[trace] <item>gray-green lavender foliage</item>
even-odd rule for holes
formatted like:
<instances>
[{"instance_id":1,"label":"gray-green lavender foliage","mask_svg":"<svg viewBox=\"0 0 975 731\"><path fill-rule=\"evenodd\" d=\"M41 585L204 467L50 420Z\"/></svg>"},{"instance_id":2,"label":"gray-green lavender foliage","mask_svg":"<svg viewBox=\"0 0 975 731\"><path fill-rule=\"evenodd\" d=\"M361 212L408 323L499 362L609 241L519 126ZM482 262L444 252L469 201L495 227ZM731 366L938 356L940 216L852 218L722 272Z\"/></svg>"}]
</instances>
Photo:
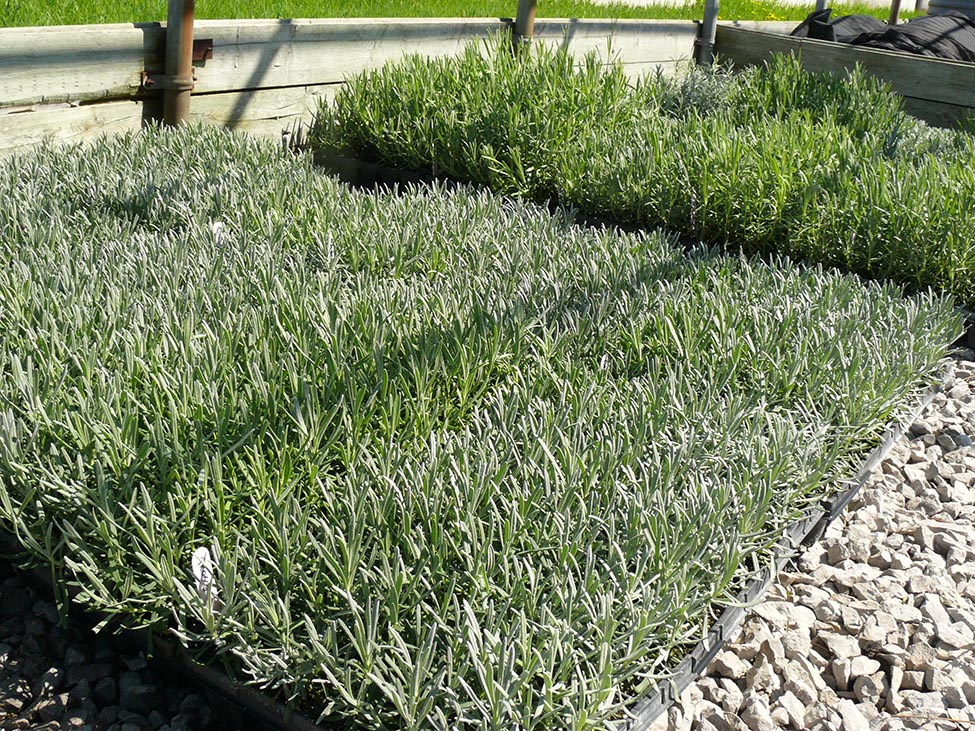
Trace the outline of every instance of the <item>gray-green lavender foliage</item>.
<instances>
[{"instance_id":1,"label":"gray-green lavender foliage","mask_svg":"<svg viewBox=\"0 0 975 731\"><path fill-rule=\"evenodd\" d=\"M663 233L629 234L579 227L564 215L464 188L365 194L351 191L273 146L212 129L146 132L78 147L44 149L0 164L0 521L84 605L178 638L194 651L320 718L363 729L591 729L624 712L625 701L666 673L798 511L834 488L896 410L929 379L959 327L948 299L932 295L906 298L896 289L778 259L766 263L702 248L688 252ZM190 556L202 546L214 554L219 605L195 591Z\"/></svg>"}]
</instances>

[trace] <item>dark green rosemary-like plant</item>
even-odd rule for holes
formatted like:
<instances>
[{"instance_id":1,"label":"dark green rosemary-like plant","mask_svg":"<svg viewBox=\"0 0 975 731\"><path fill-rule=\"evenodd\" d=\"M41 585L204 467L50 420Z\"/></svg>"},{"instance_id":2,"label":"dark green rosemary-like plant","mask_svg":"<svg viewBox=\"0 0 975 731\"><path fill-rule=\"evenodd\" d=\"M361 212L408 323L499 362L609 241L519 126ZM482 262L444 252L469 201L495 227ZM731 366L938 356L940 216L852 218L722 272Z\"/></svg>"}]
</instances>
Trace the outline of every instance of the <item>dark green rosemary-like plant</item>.
<instances>
[{"instance_id":1,"label":"dark green rosemary-like plant","mask_svg":"<svg viewBox=\"0 0 975 731\"><path fill-rule=\"evenodd\" d=\"M684 76L656 75L628 84L621 65L602 66L593 55L577 63L565 49L540 46L514 60L504 38L469 48L461 58L432 61L413 57L352 80L338 95L334 106L321 109L311 140L318 150L340 150L369 160L447 174L535 200L553 200L621 222L666 227L698 241L751 252L776 252L902 283L916 290L932 287L948 292L969 308L975 307L975 206L975 180L969 163L975 153L974 137L960 130L935 130L902 112L900 100L889 89L857 70L845 77L805 73L795 58L775 57L767 67L740 72L688 70Z\"/></svg>"}]
</instances>

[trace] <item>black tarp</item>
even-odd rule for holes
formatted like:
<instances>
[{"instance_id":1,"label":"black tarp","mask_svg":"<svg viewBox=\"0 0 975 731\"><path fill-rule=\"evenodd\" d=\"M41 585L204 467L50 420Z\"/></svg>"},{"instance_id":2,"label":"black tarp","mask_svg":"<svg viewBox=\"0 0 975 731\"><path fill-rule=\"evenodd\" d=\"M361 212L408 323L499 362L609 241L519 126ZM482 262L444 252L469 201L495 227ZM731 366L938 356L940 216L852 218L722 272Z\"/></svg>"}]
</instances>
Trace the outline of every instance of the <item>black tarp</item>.
<instances>
[{"instance_id":1,"label":"black tarp","mask_svg":"<svg viewBox=\"0 0 975 731\"><path fill-rule=\"evenodd\" d=\"M875 17L864 15L849 15L830 20L831 10L827 8L810 14L790 35L878 49L900 51L959 61L975 62L975 21L958 11L950 11L944 14L921 16L892 27Z\"/></svg>"}]
</instances>

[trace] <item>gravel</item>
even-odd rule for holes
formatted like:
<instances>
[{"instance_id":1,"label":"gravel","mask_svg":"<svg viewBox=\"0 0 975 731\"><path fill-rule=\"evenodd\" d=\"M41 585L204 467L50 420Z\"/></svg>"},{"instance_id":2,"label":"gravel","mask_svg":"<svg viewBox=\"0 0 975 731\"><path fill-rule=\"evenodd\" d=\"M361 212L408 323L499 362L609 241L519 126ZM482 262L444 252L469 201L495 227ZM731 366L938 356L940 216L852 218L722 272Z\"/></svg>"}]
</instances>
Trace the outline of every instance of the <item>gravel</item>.
<instances>
[{"instance_id":1,"label":"gravel","mask_svg":"<svg viewBox=\"0 0 975 731\"><path fill-rule=\"evenodd\" d=\"M236 726L227 722L203 691L173 678L160 677L142 653L127 651L102 637L83 632L77 628L66 630L62 627L56 605L49 597L40 595L5 563L0 563L0 731L27 729L34 731L58 731L64 729L87 731L228 731Z\"/></svg>"},{"instance_id":2,"label":"gravel","mask_svg":"<svg viewBox=\"0 0 975 731\"><path fill-rule=\"evenodd\" d=\"M750 611L737 638L715 657L706 675L686 690L679 702L653 725L653 731L774 731L781 729L824 731L895 731L920 728L949 731L975 722L975 357L970 351L967 359L956 360L945 390L895 445L888 458L842 516L800 557L796 570L781 573L764 601ZM111 731L228 731L234 727L201 690L174 677L161 677L141 653L127 652L102 637L62 628L54 601L38 594L6 565L0 562L0 729Z\"/></svg>"},{"instance_id":3,"label":"gravel","mask_svg":"<svg viewBox=\"0 0 975 731\"><path fill-rule=\"evenodd\" d=\"M817 731L899 731L904 728L943 731L975 727L975 354L968 350L955 363L945 388L902 438L842 516L800 557L794 570L782 572L763 602L751 609L737 637L712 662L706 675L682 694L680 701L652 726L652 731L743 731L810 730Z\"/></svg>"}]
</instances>

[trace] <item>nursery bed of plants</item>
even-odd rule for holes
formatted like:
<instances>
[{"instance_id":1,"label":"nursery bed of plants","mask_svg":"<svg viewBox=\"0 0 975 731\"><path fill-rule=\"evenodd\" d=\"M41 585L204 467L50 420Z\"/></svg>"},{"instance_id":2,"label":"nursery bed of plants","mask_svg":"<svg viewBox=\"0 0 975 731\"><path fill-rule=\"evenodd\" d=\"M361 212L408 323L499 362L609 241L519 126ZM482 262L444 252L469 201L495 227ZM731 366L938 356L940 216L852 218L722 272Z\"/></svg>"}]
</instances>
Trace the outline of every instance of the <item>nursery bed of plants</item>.
<instances>
[{"instance_id":1,"label":"nursery bed of plants","mask_svg":"<svg viewBox=\"0 0 975 731\"><path fill-rule=\"evenodd\" d=\"M210 19L254 18L403 17L515 17L517 0L209 0L196 5L196 17ZM5 0L0 5L0 27L162 21L166 19L166 0L94 0L90 2L64 2L57 0ZM703 16L704 0L674 0L671 4L640 8L619 3L608 5L579 0L543 0L537 8L541 18L633 18L698 20ZM774 0L722 0L721 17L733 20L803 20L812 8ZM853 2L833 6L836 15L855 13L868 14L887 19L888 8Z\"/></svg>"},{"instance_id":2,"label":"nursery bed of plants","mask_svg":"<svg viewBox=\"0 0 975 731\"><path fill-rule=\"evenodd\" d=\"M48 148L0 163L0 525L81 604L121 623L175 636L192 651L323 721L369 729L595 729L672 668L801 510L835 489L889 420L933 375L960 326L948 296L905 296L898 289L826 270L684 246L662 232L626 233L574 225L571 216L464 187L355 192L274 146L212 128L150 131L78 147ZM202 548L212 556L212 580L192 567Z\"/></svg>"},{"instance_id":3,"label":"nursery bed of plants","mask_svg":"<svg viewBox=\"0 0 975 731\"><path fill-rule=\"evenodd\" d=\"M901 99L883 85L859 72L843 77L805 73L793 57L778 57L766 68L735 72L690 68L677 77L651 76L630 84L621 66L602 66L594 56L577 65L565 50L539 47L514 59L503 39L471 45L461 57L435 60L412 57L353 79L318 116L312 142L318 151L424 171L432 170L534 200L553 200L614 221L670 228L696 241L753 252L774 252L899 282L914 291L930 287L953 294L965 307L975 308L975 143L968 131L931 128L903 112Z\"/></svg>"}]
</instances>

